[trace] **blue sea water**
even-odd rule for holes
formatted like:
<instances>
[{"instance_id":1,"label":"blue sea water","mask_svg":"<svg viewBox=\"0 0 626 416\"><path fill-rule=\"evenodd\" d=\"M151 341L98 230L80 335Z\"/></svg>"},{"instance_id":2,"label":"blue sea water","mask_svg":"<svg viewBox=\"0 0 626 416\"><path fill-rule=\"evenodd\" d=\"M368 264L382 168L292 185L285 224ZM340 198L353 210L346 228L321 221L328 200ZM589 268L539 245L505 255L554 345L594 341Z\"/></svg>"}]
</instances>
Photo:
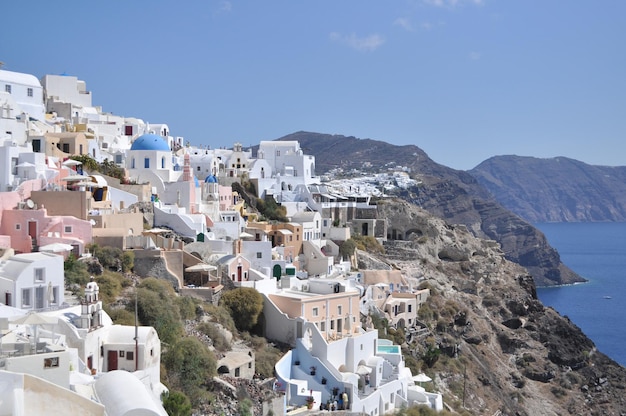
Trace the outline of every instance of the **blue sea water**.
<instances>
[{"instance_id":1,"label":"blue sea water","mask_svg":"<svg viewBox=\"0 0 626 416\"><path fill-rule=\"evenodd\" d=\"M595 344L598 349L623 366L626 365L626 223L543 223L534 225L545 234L551 246L557 249L564 264L589 281L588 283L550 288L538 288L538 297L547 306L551 306L562 315L567 315Z\"/></svg>"}]
</instances>

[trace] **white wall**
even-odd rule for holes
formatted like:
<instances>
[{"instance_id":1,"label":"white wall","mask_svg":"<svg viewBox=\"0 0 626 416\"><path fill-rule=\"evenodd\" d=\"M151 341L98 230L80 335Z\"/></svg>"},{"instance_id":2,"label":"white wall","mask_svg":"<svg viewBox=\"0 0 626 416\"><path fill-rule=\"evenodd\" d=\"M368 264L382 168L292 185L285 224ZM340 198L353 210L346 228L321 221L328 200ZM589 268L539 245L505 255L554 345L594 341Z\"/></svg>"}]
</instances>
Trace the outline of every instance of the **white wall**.
<instances>
[{"instance_id":1,"label":"white wall","mask_svg":"<svg viewBox=\"0 0 626 416\"><path fill-rule=\"evenodd\" d=\"M77 77L73 76L59 75L45 75L42 80L43 85L45 90L46 98L51 99L53 98L58 101L71 104L82 107L92 107L92 98L91 93L86 90L86 85L84 81L80 81Z\"/></svg>"}]
</instances>

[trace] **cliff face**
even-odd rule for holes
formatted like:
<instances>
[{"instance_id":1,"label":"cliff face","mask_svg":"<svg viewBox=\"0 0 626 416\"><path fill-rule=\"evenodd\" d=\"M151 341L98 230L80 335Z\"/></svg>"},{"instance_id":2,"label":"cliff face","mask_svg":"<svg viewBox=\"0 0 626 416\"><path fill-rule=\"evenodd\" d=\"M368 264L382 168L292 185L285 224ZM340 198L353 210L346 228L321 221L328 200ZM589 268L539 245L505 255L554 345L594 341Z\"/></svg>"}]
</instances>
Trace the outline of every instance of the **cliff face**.
<instances>
[{"instance_id":1,"label":"cliff face","mask_svg":"<svg viewBox=\"0 0 626 416\"><path fill-rule=\"evenodd\" d=\"M398 194L400 198L421 207L453 224L464 224L475 236L498 241L507 258L528 268L538 285L545 286L585 281L561 263L558 253L549 245L541 232L498 203L489 192L468 173L452 169L434 162L417 146L396 146L380 141L335 135L300 132L283 137L279 140L298 140L305 153L316 156L316 168L318 174L340 167L345 171L353 169L363 170L369 163L378 170L387 165L410 167L411 176L421 181L419 186L404 191Z\"/></svg>"},{"instance_id":2,"label":"cliff face","mask_svg":"<svg viewBox=\"0 0 626 416\"><path fill-rule=\"evenodd\" d=\"M524 268L507 260L496 242L476 238L463 226L451 225L410 204L400 201L383 201L378 206L379 214L386 217L394 227L409 221L416 231L412 240L385 242L386 255L377 260L402 271L407 281L429 287L432 293L426 304L420 307L419 319L430 330L423 336L410 338L404 346L405 356L421 360L434 345L441 352L437 361L430 366L421 361L422 370L434 377L434 387L443 393L445 402L459 412L462 408L473 414L530 415L617 415L626 413L625 388L626 370L597 350L592 342L570 321L542 304L537 298L534 282ZM372 254L360 253L360 264L376 264L367 258Z\"/></svg>"},{"instance_id":3,"label":"cliff face","mask_svg":"<svg viewBox=\"0 0 626 416\"><path fill-rule=\"evenodd\" d=\"M535 222L581 222L604 221L626 221L626 167L612 167L588 165L582 162L562 157L546 159L514 156L497 156L483 162L469 172L472 176L492 194L498 202L527 221Z\"/></svg>"}]
</instances>

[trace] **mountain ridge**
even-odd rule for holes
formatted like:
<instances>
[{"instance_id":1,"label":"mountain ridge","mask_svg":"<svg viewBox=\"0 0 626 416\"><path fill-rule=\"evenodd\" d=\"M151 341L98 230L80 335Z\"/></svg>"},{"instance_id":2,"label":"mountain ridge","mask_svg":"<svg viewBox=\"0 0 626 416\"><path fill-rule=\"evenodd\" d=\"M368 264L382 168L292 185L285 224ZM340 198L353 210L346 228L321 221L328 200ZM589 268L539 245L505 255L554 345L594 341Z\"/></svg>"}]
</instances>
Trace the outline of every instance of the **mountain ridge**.
<instances>
[{"instance_id":1,"label":"mountain ridge","mask_svg":"<svg viewBox=\"0 0 626 416\"><path fill-rule=\"evenodd\" d=\"M512 155L503 155L487 159L468 172L504 206L521 217L533 223L544 222L587 222L626 221L626 167L590 165L583 162L565 157L541 158Z\"/></svg>"}]
</instances>

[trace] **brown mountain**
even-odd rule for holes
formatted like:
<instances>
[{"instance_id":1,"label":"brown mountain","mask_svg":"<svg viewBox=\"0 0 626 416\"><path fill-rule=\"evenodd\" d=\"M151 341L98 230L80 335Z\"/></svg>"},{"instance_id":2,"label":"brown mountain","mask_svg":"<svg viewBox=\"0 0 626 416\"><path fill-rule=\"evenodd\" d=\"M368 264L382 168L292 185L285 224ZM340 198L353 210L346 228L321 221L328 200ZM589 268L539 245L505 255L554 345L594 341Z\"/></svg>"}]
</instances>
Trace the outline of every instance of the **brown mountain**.
<instances>
[{"instance_id":1,"label":"brown mountain","mask_svg":"<svg viewBox=\"0 0 626 416\"><path fill-rule=\"evenodd\" d=\"M526 220L533 222L577 222L626 221L626 167L592 166L579 161L563 157L545 159L515 156L496 156L483 162L469 172L482 185L504 206Z\"/></svg>"},{"instance_id":2,"label":"brown mountain","mask_svg":"<svg viewBox=\"0 0 626 416\"><path fill-rule=\"evenodd\" d=\"M449 168L432 161L423 150L414 145L398 146L375 140L307 132L296 132L277 140L297 140L305 153L316 156L316 167L318 175L340 166L345 172L355 169L363 170L369 164L377 170L386 165L397 165L409 167L412 177L421 181L420 185L402 192L399 197L428 211L452 224L464 224L477 237L495 240L500 243L507 259L518 263L527 268L539 287L585 281L581 277L561 263L559 253L548 244L544 235L530 224L499 204L491 194L469 173Z\"/></svg>"}]
</instances>

